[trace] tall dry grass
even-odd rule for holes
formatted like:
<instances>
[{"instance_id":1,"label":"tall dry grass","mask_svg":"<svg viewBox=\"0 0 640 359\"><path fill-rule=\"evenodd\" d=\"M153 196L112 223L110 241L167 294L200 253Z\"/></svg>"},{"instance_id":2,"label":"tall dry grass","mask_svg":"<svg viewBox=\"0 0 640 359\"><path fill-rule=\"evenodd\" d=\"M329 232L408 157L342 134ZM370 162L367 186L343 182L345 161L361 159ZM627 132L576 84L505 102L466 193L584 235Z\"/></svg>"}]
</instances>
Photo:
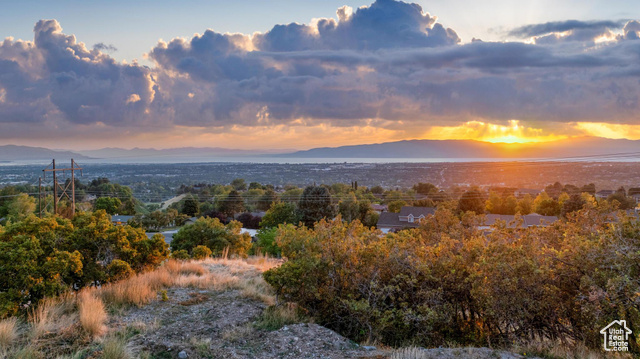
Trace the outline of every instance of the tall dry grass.
<instances>
[{"instance_id":1,"label":"tall dry grass","mask_svg":"<svg viewBox=\"0 0 640 359\"><path fill-rule=\"evenodd\" d=\"M106 330L105 323L107 319L107 314L102 299L98 297L95 290L83 290L78 296L78 310L79 320L82 327L92 338L100 337Z\"/></svg>"},{"instance_id":2,"label":"tall dry grass","mask_svg":"<svg viewBox=\"0 0 640 359\"><path fill-rule=\"evenodd\" d=\"M389 359L427 359L427 354L423 349L415 347L408 347L406 348L402 348L394 350Z\"/></svg>"},{"instance_id":3,"label":"tall dry grass","mask_svg":"<svg viewBox=\"0 0 640 359\"><path fill-rule=\"evenodd\" d=\"M102 359L129 359L132 357L127 348L127 343L124 339L112 337L107 339L103 344Z\"/></svg>"},{"instance_id":4,"label":"tall dry grass","mask_svg":"<svg viewBox=\"0 0 640 359\"><path fill-rule=\"evenodd\" d=\"M174 282L174 278L167 268L162 267L157 270L136 275L127 279L105 285L98 291L106 303L117 306L131 305L140 307L148 303L157 297L157 294L160 289L171 286Z\"/></svg>"},{"instance_id":5,"label":"tall dry grass","mask_svg":"<svg viewBox=\"0 0 640 359\"><path fill-rule=\"evenodd\" d=\"M6 351L12 346L18 335L18 322L16 317L10 317L12 318L7 318L0 321L0 354L2 351Z\"/></svg>"},{"instance_id":6,"label":"tall dry grass","mask_svg":"<svg viewBox=\"0 0 640 359\"><path fill-rule=\"evenodd\" d=\"M559 342L551 341L537 341L517 345L510 349L512 351L520 353L526 353L528 357L531 355L540 356L545 358L564 359L573 359L577 358L584 359L601 359L610 358L629 359L633 358L633 354L618 352L620 353L614 353L591 349L582 343L574 343L570 345Z\"/></svg>"},{"instance_id":7,"label":"tall dry grass","mask_svg":"<svg viewBox=\"0 0 640 359\"><path fill-rule=\"evenodd\" d=\"M45 298L29 313L29 322L31 325L31 335L33 339L39 338L49 333L55 332L61 329L70 327L76 320L77 314L73 312L75 306L71 295L55 298Z\"/></svg>"},{"instance_id":8,"label":"tall dry grass","mask_svg":"<svg viewBox=\"0 0 640 359\"><path fill-rule=\"evenodd\" d=\"M91 345L97 345L91 340L106 335L102 343L103 351L103 358L131 358L130 354L126 347L126 341L109 335L106 325L108 318L105 307L112 306L114 310L126 306L142 306L159 298L159 292L173 286L213 290L217 291L236 290L245 297L261 300L269 305L274 304L275 300L271 287L262 279L262 272L279 265L280 261L264 256L245 259L227 258L186 261L167 260L160 268L96 288L85 289L76 296L66 295L59 298L47 298L32 310L28 318L29 330L24 332L18 330L18 321L14 319L7 319L0 321L0 359L9 354L12 358L41 358L46 357L61 358L71 352L73 357ZM297 321L296 314L286 309L279 308L269 314L265 321L273 324Z\"/></svg>"}]
</instances>

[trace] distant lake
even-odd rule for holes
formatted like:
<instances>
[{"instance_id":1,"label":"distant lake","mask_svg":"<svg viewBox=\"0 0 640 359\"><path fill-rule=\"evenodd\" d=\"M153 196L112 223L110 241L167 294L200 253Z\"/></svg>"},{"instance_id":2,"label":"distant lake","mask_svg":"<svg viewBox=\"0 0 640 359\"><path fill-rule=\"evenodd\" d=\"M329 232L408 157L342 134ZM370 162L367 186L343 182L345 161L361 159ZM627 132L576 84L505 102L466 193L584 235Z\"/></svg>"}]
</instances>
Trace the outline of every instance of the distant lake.
<instances>
[{"instance_id":1,"label":"distant lake","mask_svg":"<svg viewBox=\"0 0 640 359\"><path fill-rule=\"evenodd\" d=\"M76 160L80 165L85 164L169 164L192 163L253 163L266 164L270 163L281 164L316 164L367 163L377 164L382 163L453 163L476 162L534 162L543 161L588 162L638 162L637 158L595 158L591 159L585 158L570 159L566 158L556 160L548 158L315 158L260 156L211 157L166 156L168 157L138 157L95 159L86 159ZM0 166L41 165L46 167L51 162L46 160L25 160L23 161L0 161ZM57 167L65 166L70 159L56 158Z\"/></svg>"}]
</instances>

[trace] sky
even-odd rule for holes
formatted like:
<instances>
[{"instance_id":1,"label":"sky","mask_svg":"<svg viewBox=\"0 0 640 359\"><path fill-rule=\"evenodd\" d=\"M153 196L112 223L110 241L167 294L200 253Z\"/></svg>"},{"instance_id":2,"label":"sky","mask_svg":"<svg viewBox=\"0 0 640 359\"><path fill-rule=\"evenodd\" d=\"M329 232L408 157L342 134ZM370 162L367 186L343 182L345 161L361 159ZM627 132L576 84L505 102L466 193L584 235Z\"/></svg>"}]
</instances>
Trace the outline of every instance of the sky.
<instances>
[{"instance_id":1,"label":"sky","mask_svg":"<svg viewBox=\"0 0 640 359\"><path fill-rule=\"evenodd\" d=\"M213 0L157 1L25 1L6 2L0 15L0 143L72 149L95 149L105 147L218 147L252 149L299 149L412 139L472 139L496 142L540 142L590 135L612 138L640 139L640 7L633 1L612 0L554 1L469 0L395 1L274 0L226 1Z\"/></svg>"}]
</instances>

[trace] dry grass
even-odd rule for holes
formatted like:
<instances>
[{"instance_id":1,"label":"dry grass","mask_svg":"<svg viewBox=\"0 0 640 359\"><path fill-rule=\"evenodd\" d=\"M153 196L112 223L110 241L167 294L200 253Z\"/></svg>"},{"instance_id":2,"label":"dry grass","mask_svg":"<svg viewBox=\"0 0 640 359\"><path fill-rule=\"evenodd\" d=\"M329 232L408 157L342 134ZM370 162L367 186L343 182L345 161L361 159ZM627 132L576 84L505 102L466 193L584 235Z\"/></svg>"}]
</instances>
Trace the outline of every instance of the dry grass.
<instances>
[{"instance_id":1,"label":"dry grass","mask_svg":"<svg viewBox=\"0 0 640 359\"><path fill-rule=\"evenodd\" d=\"M32 310L29 316L29 321L31 325L31 335L34 340L47 334L71 327L77 321L77 315L73 312L74 306L73 301L69 295L61 298L47 298L41 301L37 307Z\"/></svg>"},{"instance_id":2,"label":"dry grass","mask_svg":"<svg viewBox=\"0 0 640 359\"><path fill-rule=\"evenodd\" d=\"M630 353L618 353L606 352L603 350L594 350L589 348L582 343L577 343L573 345L569 345L561 343L549 341L542 342L531 342L516 346L510 350L523 354L540 356L545 358L562 359L582 359L627 358L634 358Z\"/></svg>"},{"instance_id":3,"label":"dry grass","mask_svg":"<svg viewBox=\"0 0 640 359\"><path fill-rule=\"evenodd\" d=\"M9 349L17 338L18 334L17 318L13 317L0 321L0 351L5 351Z\"/></svg>"},{"instance_id":4,"label":"dry grass","mask_svg":"<svg viewBox=\"0 0 640 359\"><path fill-rule=\"evenodd\" d=\"M107 334L102 345L102 358L124 359L131 358L131 354L127 349L126 339L108 334L106 306L115 311L126 310L126 306L142 306L154 300L160 300L159 292L173 286L216 291L236 290L244 297L260 300L271 306L276 301L272 290L262 277L262 272L279 265L280 261L264 256L246 259L210 258L198 261L181 261L169 260L156 270L136 275L127 279L95 288L82 290L76 297L69 295L60 298L44 300L30 312L28 323L30 328L24 334L18 331L18 321L14 319L7 319L0 321L0 359L8 355L12 358L73 358L87 348L97 344L91 340ZM268 326L299 322L301 317L289 307L275 307L265 315L263 322ZM251 326L236 327L231 331L225 332L225 336L239 338L254 330ZM206 301L208 297L201 295L195 295L180 305L192 305ZM160 325L156 322L145 326L146 331Z\"/></svg>"},{"instance_id":5,"label":"dry grass","mask_svg":"<svg viewBox=\"0 0 640 359\"><path fill-rule=\"evenodd\" d=\"M252 299L258 300L263 302L268 305L275 305L275 296L272 289L268 283L266 283L262 277L257 277L242 281L241 296Z\"/></svg>"},{"instance_id":6,"label":"dry grass","mask_svg":"<svg viewBox=\"0 0 640 359\"><path fill-rule=\"evenodd\" d=\"M427 354L423 349L415 347L410 347L406 348L403 348L395 350L394 351L389 358L392 359L427 359Z\"/></svg>"},{"instance_id":7,"label":"dry grass","mask_svg":"<svg viewBox=\"0 0 640 359\"><path fill-rule=\"evenodd\" d=\"M140 307L157 298L157 294L160 289L171 286L174 282L173 277L166 268L162 267L154 271L136 275L127 279L106 285L99 290L101 296L108 304L118 306L131 305Z\"/></svg>"},{"instance_id":8,"label":"dry grass","mask_svg":"<svg viewBox=\"0 0 640 359\"><path fill-rule=\"evenodd\" d=\"M264 311L256 322L256 326L259 328L269 330L276 330L281 328L286 325L306 322L307 318L301 314L296 305L285 305L283 306L273 306L269 307Z\"/></svg>"},{"instance_id":9,"label":"dry grass","mask_svg":"<svg viewBox=\"0 0 640 359\"><path fill-rule=\"evenodd\" d=\"M157 270L137 275L125 280L106 285L100 289L100 294L107 304L118 306L130 305L137 306L142 306L157 298L159 290L172 286L218 290L241 289L244 296L261 300L270 305L275 301L269 287L261 278L262 271L279 265L279 261L274 260L267 257L260 257L251 261L256 264L251 264L244 260L238 259L207 259L200 261L183 261L168 260Z\"/></svg>"},{"instance_id":10,"label":"dry grass","mask_svg":"<svg viewBox=\"0 0 640 359\"><path fill-rule=\"evenodd\" d=\"M111 337L106 340L103 344L102 359L127 359L131 358L131 354L129 352L127 348L127 342L124 340L119 338Z\"/></svg>"},{"instance_id":11,"label":"dry grass","mask_svg":"<svg viewBox=\"0 0 640 359\"><path fill-rule=\"evenodd\" d=\"M189 295L190 299L177 303L184 306L189 306L199 304L207 301L209 297L203 294L193 292L195 293L189 293Z\"/></svg>"},{"instance_id":12,"label":"dry grass","mask_svg":"<svg viewBox=\"0 0 640 359\"><path fill-rule=\"evenodd\" d=\"M250 257L245 260L247 264L251 265L258 269L260 272L264 272L270 269L281 265L283 261L280 259L275 259L270 257L266 254L261 255Z\"/></svg>"},{"instance_id":13,"label":"dry grass","mask_svg":"<svg viewBox=\"0 0 640 359\"><path fill-rule=\"evenodd\" d=\"M103 301L96 295L95 290L83 290L78 296L78 306L79 320L82 327L92 338L98 337L104 333L106 329L105 324L107 317Z\"/></svg>"},{"instance_id":14,"label":"dry grass","mask_svg":"<svg viewBox=\"0 0 640 359\"><path fill-rule=\"evenodd\" d=\"M204 275L207 271L204 267L197 263L193 262L182 262L178 273L181 275L190 275L194 274L200 276Z\"/></svg>"},{"instance_id":15,"label":"dry grass","mask_svg":"<svg viewBox=\"0 0 640 359\"><path fill-rule=\"evenodd\" d=\"M242 339L250 338L254 330L251 324L234 327L230 329L226 329L226 330L222 332L222 339L234 342L238 341Z\"/></svg>"}]
</instances>

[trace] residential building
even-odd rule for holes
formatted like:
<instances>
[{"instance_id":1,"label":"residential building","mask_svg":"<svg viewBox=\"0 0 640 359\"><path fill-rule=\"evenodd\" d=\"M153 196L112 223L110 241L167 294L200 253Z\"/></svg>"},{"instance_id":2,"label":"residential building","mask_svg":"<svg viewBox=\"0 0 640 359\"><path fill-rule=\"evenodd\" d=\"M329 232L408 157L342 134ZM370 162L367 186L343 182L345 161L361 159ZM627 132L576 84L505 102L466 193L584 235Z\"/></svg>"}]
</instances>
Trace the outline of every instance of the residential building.
<instances>
[{"instance_id":1,"label":"residential building","mask_svg":"<svg viewBox=\"0 0 640 359\"><path fill-rule=\"evenodd\" d=\"M384 212L381 213L377 223L377 228L384 232L384 233L393 232L408 228L415 228L419 226L419 221L429 215L435 214L436 208L430 207L420 207L406 206L401 208L400 213Z\"/></svg>"},{"instance_id":2,"label":"residential building","mask_svg":"<svg viewBox=\"0 0 640 359\"><path fill-rule=\"evenodd\" d=\"M519 217L522 219L522 227L525 228L539 226L546 227L559 219L555 216L545 216L534 213L533 214L523 215ZM494 225L499 219L505 222L508 228L516 228L517 224L515 221L516 216L512 215L486 214L482 222L478 227L478 229L485 230L490 230L492 225Z\"/></svg>"}]
</instances>

